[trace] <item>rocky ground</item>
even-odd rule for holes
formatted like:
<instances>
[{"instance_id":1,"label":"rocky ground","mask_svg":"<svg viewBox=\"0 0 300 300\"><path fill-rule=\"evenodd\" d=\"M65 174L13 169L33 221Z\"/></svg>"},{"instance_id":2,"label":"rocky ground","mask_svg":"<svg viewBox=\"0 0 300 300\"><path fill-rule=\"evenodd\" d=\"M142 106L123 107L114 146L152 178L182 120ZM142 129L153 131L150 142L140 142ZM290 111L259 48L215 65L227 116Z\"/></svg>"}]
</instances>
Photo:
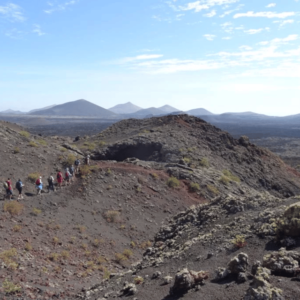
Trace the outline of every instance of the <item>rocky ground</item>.
<instances>
[{"instance_id":1,"label":"rocky ground","mask_svg":"<svg viewBox=\"0 0 300 300\"><path fill-rule=\"evenodd\" d=\"M4 122L0 123L1 180L12 177L14 185L19 176L25 184L25 199L18 203L3 201L0 217L1 236L0 257L1 297L9 299L110 299L117 298L140 299L297 299L298 288L297 277L300 257L297 251L299 240L300 209L296 206L288 209L290 205L299 201L300 183L300 174L269 151L251 144L245 136L236 141L228 134L197 118L185 116L172 116L142 120L124 120L96 135L77 139L52 136L43 138L26 133L22 127ZM81 158L88 153L92 155L91 167L83 167L73 184L56 191L37 196L32 178L36 174L46 177L50 173L63 168L76 157ZM287 253L282 247L295 250Z\"/></svg>"}]
</instances>

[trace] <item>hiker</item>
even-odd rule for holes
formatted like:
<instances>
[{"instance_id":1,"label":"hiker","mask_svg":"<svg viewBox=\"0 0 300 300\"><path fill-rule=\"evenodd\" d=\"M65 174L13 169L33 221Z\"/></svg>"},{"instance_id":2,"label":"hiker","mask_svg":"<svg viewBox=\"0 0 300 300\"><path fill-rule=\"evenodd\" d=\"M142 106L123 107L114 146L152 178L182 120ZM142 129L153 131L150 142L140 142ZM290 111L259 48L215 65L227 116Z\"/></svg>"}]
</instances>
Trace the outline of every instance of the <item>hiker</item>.
<instances>
[{"instance_id":1,"label":"hiker","mask_svg":"<svg viewBox=\"0 0 300 300\"><path fill-rule=\"evenodd\" d=\"M70 184L71 175L69 171L69 168L67 168L65 174L66 185Z\"/></svg>"},{"instance_id":2,"label":"hiker","mask_svg":"<svg viewBox=\"0 0 300 300\"><path fill-rule=\"evenodd\" d=\"M69 169L70 175L71 173L71 181L74 181L75 177L74 179L75 175L75 170L73 165L71 165L71 167Z\"/></svg>"},{"instance_id":3,"label":"hiker","mask_svg":"<svg viewBox=\"0 0 300 300\"><path fill-rule=\"evenodd\" d=\"M61 188L62 187L63 177L61 171L58 171L57 176L57 182L59 187Z\"/></svg>"},{"instance_id":4,"label":"hiker","mask_svg":"<svg viewBox=\"0 0 300 300\"><path fill-rule=\"evenodd\" d=\"M17 200L25 199L24 198L22 194L22 190L24 186L21 180L22 179L19 179L16 184L16 189L18 190L19 194Z\"/></svg>"},{"instance_id":5,"label":"hiker","mask_svg":"<svg viewBox=\"0 0 300 300\"><path fill-rule=\"evenodd\" d=\"M90 163L90 155L87 155L86 158L86 165L89 165Z\"/></svg>"},{"instance_id":6,"label":"hiker","mask_svg":"<svg viewBox=\"0 0 300 300\"><path fill-rule=\"evenodd\" d=\"M48 178L48 193L50 193L50 189L51 189L55 192L54 182L54 178L51 173L50 176Z\"/></svg>"},{"instance_id":7,"label":"hiker","mask_svg":"<svg viewBox=\"0 0 300 300\"><path fill-rule=\"evenodd\" d=\"M74 163L75 167L75 174L78 174L79 172L80 160L77 158Z\"/></svg>"},{"instance_id":8,"label":"hiker","mask_svg":"<svg viewBox=\"0 0 300 300\"><path fill-rule=\"evenodd\" d=\"M42 189L43 189L42 176L40 176L36 181L36 183L37 195L41 195Z\"/></svg>"},{"instance_id":9,"label":"hiker","mask_svg":"<svg viewBox=\"0 0 300 300\"><path fill-rule=\"evenodd\" d=\"M4 186L6 190L6 196L8 200L12 200L13 192L11 180L9 177L8 179L4 184Z\"/></svg>"}]
</instances>

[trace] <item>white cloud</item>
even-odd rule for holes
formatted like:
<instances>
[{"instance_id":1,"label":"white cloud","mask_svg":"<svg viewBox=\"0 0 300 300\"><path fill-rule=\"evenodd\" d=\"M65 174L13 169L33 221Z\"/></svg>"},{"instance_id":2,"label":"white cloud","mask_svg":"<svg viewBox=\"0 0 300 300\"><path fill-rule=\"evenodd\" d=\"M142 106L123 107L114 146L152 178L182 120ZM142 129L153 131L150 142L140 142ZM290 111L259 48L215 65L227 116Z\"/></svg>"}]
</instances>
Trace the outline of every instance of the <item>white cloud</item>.
<instances>
[{"instance_id":1,"label":"white cloud","mask_svg":"<svg viewBox=\"0 0 300 300\"><path fill-rule=\"evenodd\" d=\"M32 32L37 34L38 36L42 36L46 34L41 30L41 26L37 24L35 24L34 26L34 30L33 28Z\"/></svg>"},{"instance_id":2,"label":"white cloud","mask_svg":"<svg viewBox=\"0 0 300 300\"><path fill-rule=\"evenodd\" d=\"M157 59L163 57L163 55L159 54L142 54L144 55L140 55L133 57L127 57L117 62L123 64L125 63L134 62L136 62L146 60Z\"/></svg>"},{"instance_id":3,"label":"white cloud","mask_svg":"<svg viewBox=\"0 0 300 300\"><path fill-rule=\"evenodd\" d=\"M214 40L216 36L211 34L204 34L206 35L202 35L209 41L213 41Z\"/></svg>"},{"instance_id":4,"label":"white cloud","mask_svg":"<svg viewBox=\"0 0 300 300\"><path fill-rule=\"evenodd\" d=\"M274 18L279 18L281 19L296 15L296 13L294 12L284 12L280 13L272 12L256 12L250 11L246 13L239 13L234 15L234 18L249 17L257 17Z\"/></svg>"},{"instance_id":5,"label":"white cloud","mask_svg":"<svg viewBox=\"0 0 300 300\"><path fill-rule=\"evenodd\" d=\"M276 3L271 3L267 5L266 8L271 8L276 6Z\"/></svg>"},{"instance_id":6,"label":"white cloud","mask_svg":"<svg viewBox=\"0 0 300 300\"><path fill-rule=\"evenodd\" d=\"M209 9L212 7L217 6L221 6L236 3L240 1L238 0L201 0L197 1L188 3L185 5L181 5L177 6L173 3L168 2L169 6L173 8L174 10L179 11L188 11L193 10L196 12L200 12L200 11Z\"/></svg>"},{"instance_id":7,"label":"white cloud","mask_svg":"<svg viewBox=\"0 0 300 300\"><path fill-rule=\"evenodd\" d=\"M217 14L215 10L212 10L212 11L204 15L206 17L213 17Z\"/></svg>"},{"instance_id":8,"label":"white cloud","mask_svg":"<svg viewBox=\"0 0 300 300\"><path fill-rule=\"evenodd\" d=\"M15 28L10 30L6 32L5 31L5 36L6 36L12 39L22 39L26 33L22 31Z\"/></svg>"},{"instance_id":9,"label":"white cloud","mask_svg":"<svg viewBox=\"0 0 300 300\"><path fill-rule=\"evenodd\" d=\"M0 15L4 16L4 18L5 18L11 22L24 22L26 19L23 14L22 12L22 8L19 6L13 3L9 3L5 6L0 6Z\"/></svg>"},{"instance_id":10,"label":"white cloud","mask_svg":"<svg viewBox=\"0 0 300 300\"><path fill-rule=\"evenodd\" d=\"M251 35L260 33L265 30L268 31L271 29L268 27L265 28L253 29L245 30L244 32Z\"/></svg>"},{"instance_id":11,"label":"white cloud","mask_svg":"<svg viewBox=\"0 0 300 300\"><path fill-rule=\"evenodd\" d=\"M50 8L43 11L48 14L52 14L54 12L59 11L63 11L67 9L69 7L73 5L74 5L80 1L78 0L71 0L60 4L58 4L51 2L47 2L47 3Z\"/></svg>"},{"instance_id":12,"label":"white cloud","mask_svg":"<svg viewBox=\"0 0 300 300\"><path fill-rule=\"evenodd\" d=\"M280 20L274 21L272 22L274 23L278 23L280 28L281 27L282 27L286 25L287 24L293 24L294 22L294 20L292 19L287 19L289 20L278 21Z\"/></svg>"}]
</instances>

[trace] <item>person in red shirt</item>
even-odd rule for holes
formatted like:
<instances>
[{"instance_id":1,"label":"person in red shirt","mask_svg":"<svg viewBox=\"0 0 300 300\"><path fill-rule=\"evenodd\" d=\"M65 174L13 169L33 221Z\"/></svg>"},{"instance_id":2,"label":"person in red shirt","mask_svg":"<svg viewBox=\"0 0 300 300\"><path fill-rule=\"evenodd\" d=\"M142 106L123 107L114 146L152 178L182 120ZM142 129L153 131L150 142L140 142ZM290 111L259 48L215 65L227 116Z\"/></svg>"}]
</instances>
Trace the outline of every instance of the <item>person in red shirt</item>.
<instances>
[{"instance_id":1,"label":"person in red shirt","mask_svg":"<svg viewBox=\"0 0 300 300\"><path fill-rule=\"evenodd\" d=\"M7 192L6 190L7 194L7 198L10 200L12 200L13 192L13 190L11 180L9 177L7 181L6 180L7 188Z\"/></svg>"},{"instance_id":2,"label":"person in red shirt","mask_svg":"<svg viewBox=\"0 0 300 300\"><path fill-rule=\"evenodd\" d=\"M59 187L60 187L61 189L63 180L63 176L60 170L57 174L57 182Z\"/></svg>"}]
</instances>

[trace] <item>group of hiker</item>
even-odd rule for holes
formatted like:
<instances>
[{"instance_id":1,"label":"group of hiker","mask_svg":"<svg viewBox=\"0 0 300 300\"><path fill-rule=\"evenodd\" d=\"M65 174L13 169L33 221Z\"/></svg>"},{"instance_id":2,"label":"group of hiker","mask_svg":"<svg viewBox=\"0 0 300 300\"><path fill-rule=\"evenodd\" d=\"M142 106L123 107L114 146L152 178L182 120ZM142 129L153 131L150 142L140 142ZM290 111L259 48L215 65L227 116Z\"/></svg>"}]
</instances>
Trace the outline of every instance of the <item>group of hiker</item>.
<instances>
[{"instance_id":1,"label":"group of hiker","mask_svg":"<svg viewBox=\"0 0 300 300\"><path fill-rule=\"evenodd\" d=\"M62 188L64 181L66 186L71 184L75 179L76 174L80 173L80 165L81 163L79 159L76 159L73 165L65 169L64 173L59 169L56 175L57 187ZM8 178L4 183L4 187L6 191L6 196L8 200L12 200L13 194L13 188L11 178ZM23 189L24 185L20 178L15 185L18 192L18 201L24 198L23 195ZM55 193L55 183L54 174L50 174L47 180L48 182L48 194L51 190ZM35 184L37 191L37 195L41 195L43 189L43 185L42 176L40 176L36 179ZM85 159L85 162L88 166L90 163L90 156L88 155Z\"/></svg>"}]
</instances>

